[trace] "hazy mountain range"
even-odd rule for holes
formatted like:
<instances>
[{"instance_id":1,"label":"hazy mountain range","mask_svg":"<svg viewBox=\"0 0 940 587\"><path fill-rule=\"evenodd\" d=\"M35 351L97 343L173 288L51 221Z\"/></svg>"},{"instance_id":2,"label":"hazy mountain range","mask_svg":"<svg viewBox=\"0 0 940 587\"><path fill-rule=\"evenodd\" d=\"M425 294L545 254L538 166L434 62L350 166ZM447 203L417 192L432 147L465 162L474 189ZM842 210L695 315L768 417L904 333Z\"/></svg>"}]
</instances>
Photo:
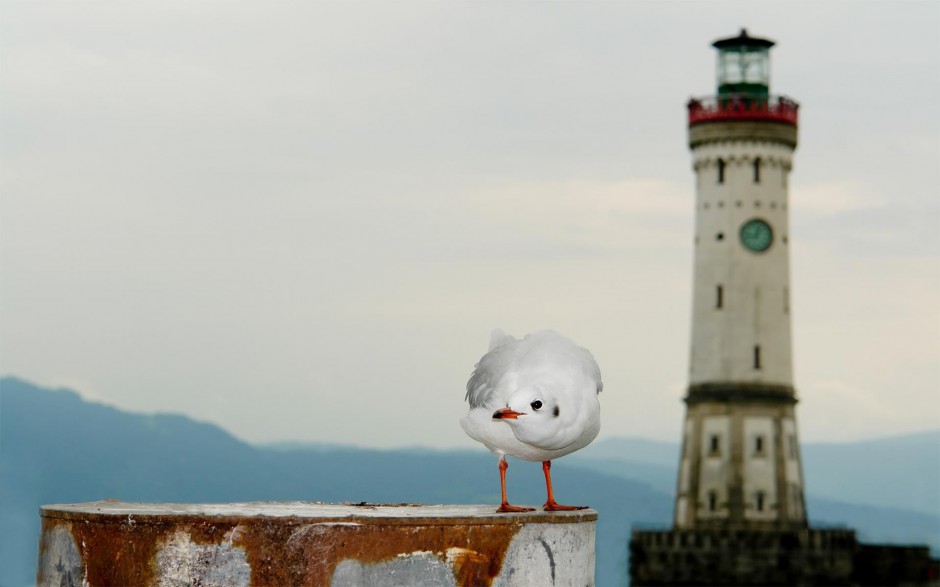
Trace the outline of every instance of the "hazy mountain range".
<instances>
[{"instance_id":1,"label":"hazy mountain range","mask_svg":"<svg viewBox=\"0 0 940 587\"><path fill-rule=\"evenodd\" d=\"M38 507L45 503L64 503L116 498L129 501L204 502L283 500L448 503L497 503L499 490L495 459L484 451L440 451L420 448L380 451L334 445L282 444L257 447L240 441L216 426L175 415L141 415L83 401L75 392L41 388L9 376L0 382L0 587L18 587L33 582L39 529ZM805 444L803 450L811 523L854 527L865 542L928 543L936 554L940 549L940 430L913 435L846 444ZM670 524L678 445L633 438L609 438L560 461L552 470L559 501L587 503L599 511L597 546L597 585L625 585L627 542L632 524ZM544 489L539 465L513 461L510 470L510 499L515 503L542 504Z\"/></svg>"}]
</instances>

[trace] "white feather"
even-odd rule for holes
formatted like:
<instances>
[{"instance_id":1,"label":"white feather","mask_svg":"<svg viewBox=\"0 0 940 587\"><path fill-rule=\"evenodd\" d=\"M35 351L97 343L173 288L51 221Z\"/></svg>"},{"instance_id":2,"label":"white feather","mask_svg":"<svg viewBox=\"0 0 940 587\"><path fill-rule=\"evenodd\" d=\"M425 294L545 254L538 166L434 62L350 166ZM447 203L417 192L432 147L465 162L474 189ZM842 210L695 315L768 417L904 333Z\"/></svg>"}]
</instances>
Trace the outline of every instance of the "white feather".
<instances>
[{"instance_id":1,"label":"white feather","mask_svg":"<svg viewBox=\"0 0 940 587\"><path fill-rule=\"evenodd\" d=\"M551 331L537 332L518 340L496 329L491 336L490 350L478 362L468 382L466 398L470 405L469 413L460 423L467 434L501 457L506 454L530 461L552 460L587 446L598 434L600 427L598 395L602 389L600 371L592 355L563 336ZM495 410L508 407L523 414L515 419L493 419ZM532 409L537 400L541 409Z\"/></svg>"}]
</instances>

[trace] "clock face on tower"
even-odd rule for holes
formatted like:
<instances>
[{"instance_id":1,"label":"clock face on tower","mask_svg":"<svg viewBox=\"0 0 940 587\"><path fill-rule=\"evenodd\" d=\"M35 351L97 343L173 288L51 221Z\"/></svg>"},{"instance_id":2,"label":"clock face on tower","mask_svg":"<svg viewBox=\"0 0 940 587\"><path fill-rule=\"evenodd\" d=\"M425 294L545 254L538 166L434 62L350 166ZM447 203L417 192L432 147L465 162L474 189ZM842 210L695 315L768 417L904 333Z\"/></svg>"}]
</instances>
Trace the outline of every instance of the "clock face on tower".
<instances>
[{"instance_id":1,"label":"clock face on tower","mask_svg":"<svg viewBox=\"0 0 940 587\"><path fill-rule=\"evenodd\" d=\"M769 224L763 220L757 219L750 219L741 226L740 233L740 238L743 245L751 251L758 253L766 251L771 245L773 241L773 233Z\"/></svg>"}]
</instances>

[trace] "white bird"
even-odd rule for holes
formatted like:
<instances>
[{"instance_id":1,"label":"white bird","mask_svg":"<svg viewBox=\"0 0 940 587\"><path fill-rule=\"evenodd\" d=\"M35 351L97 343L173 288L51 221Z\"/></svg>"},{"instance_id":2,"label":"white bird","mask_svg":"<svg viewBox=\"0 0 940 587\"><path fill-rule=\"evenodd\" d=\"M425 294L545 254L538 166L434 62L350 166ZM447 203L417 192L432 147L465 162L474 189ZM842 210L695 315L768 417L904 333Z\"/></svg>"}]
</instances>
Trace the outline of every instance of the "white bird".
<instances>
[{"instance_id":1,"label":"white bird","mask_svg":"<svg viewBox=\"0 0 940 587\"><path fill-rule=\"evenodd\" d=\"M497 330L492 333L489 351L478 362L467 384L466 399L470 405L469 414L461 420L461 426L470 437L482 443L499 458L502 503L497 511L502 512L532 511L533 508L513 506L507 502L505 477L508 466L506 455L529 461L542 461L548 498L543 508L549 511L583 509L583 507L558 505L555 501L550 476L551 461L587 446L598 434L600 427L600 410L598 395L603 387L599 368L591 353L558 333L547 331L530 334L520 340Z\"/></svg>"}]
</instances>

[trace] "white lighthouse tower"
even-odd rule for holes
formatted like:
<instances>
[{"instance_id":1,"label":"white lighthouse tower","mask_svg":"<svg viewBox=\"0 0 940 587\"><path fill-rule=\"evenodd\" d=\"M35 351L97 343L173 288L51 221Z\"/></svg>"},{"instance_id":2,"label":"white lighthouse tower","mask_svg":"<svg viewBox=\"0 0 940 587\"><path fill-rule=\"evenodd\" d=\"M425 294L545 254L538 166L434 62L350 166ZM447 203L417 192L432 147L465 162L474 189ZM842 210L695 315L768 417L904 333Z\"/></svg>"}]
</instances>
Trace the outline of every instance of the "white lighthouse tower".
<instances>
[{"instance_id":1,"label":"white lighthouse tower","mask_svg":"<svg viewBox=\"0 0 940 587\"><path fill-rule=\"evenodd\" d=\"M742 30L739 35L712 43L718 51L717 94L688 102L689 141L696 181L693 299L690 369L673 527L667 528L632 528L629 555L631 585L653 587L703 585L743 586L778 585L928 585L932 566L927 548L861 544L849 528L813 528L808 526L796 418L792 370L789 262L788 177L797 140L798 105L792 99L770 95L770 40L752 37Z\"/></svg>"},{"instance_id":2,"label":"white lighthouse tower","mask_svg":"<svg viewBox=\"0 0 940 587\"><path fill-rule=\"evenodd\" d=\"M712 43L718 51L717 95L689 102L689 140L696 180L696 211L691 350L688 394L675 511L676 528L738 527L753 528L789 528L806 526L792 373L788 203L788 177L797 140L797 103L769 93L771 41L750 36L743 29L739 35Z\"/></svg>"}]
</instances>

